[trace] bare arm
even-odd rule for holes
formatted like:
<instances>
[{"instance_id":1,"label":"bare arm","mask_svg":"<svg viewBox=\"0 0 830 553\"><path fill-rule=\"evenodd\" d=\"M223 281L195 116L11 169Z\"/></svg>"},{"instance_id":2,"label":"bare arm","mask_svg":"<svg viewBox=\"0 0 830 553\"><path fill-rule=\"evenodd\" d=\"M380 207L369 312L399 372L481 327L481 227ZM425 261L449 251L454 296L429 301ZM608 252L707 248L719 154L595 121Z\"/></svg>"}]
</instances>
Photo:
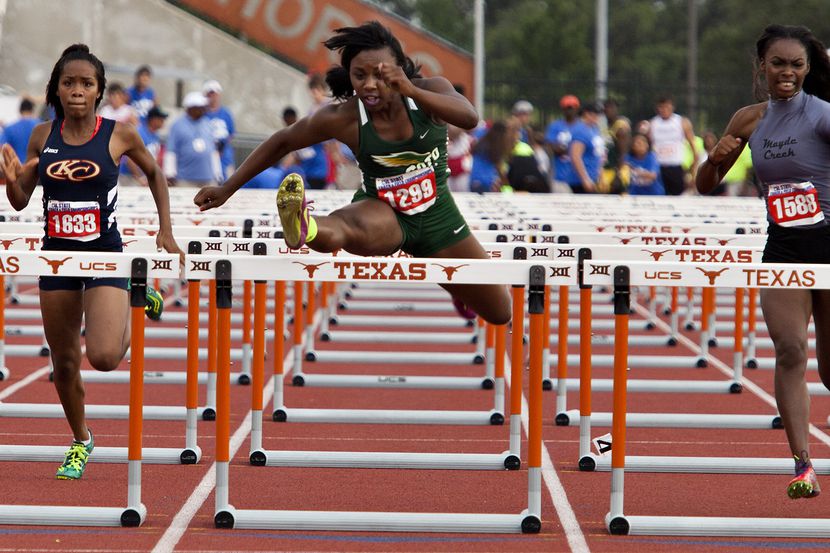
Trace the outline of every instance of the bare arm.
<instances>
[{"instance_id":1,"label":"bare arm","mask_svg":"<svg viewBox=\"0 0 830 553\"><path fill-rule=\"evenodd\" d=\"M709 152L706 160L699 166L695 179L695 184L699 193L706 194L716 187L731 168L741 153L766 108L766 104L756 104L742 108L735 113L726 127L724 134L713 149Z\"/></svg>"},{"instance_id":2,"label":"bare arm","mask_svg":"<svg viewBox=\"0 0 830 553\"><path fill-rule=\"evenodd\" d=\"M445 77L418 78L414 82L409 80L400 66L385 64L380 64L381 76L388 86L404 96L411 98L423 109L431 114L435 119L469 130L475 128L479 120L478 115L471 103L454 89L451 83Z\"/></svg>"},{"instance_id":3,"label":"bare arm","mask_svg":"<svg viewBox=\"0 0 830 553\"><path fill-rule=\"evenodd\" d=\"M172 232L168 187L167 182L161 169L144 144L136 128L130 124L117 123L115 131L116 137L123 148L123 152L145 175L156 205L159 221L159 230L156 241L157 247L171 253L177 253L183 255L174 238Z\"/></svg>"},{"instance_id":4,"label":"bare arm","mask_svg":"<svg viewBox=\"0 0 830 553\"><path fill-rule=\"evenodd\" d=\"M590 178L585 167L583 157L586 148L585 144L579 141L572 141L570 148L570 155L572 164L575 171L579 177L581 183L586 191L595 191L595 183Z\"/></svg>"},{"instance_id":5,"label":"bare arm","mask_svg":"<svg viewBox=\"0 0 830 553\"><path fill-rule=\"evenodd\" d=\"M24 209L28 204L38 180L37 170L40 153L51 129L51 122L45 122L36 126L31 135L27 148L27 160L23 165L9 144L3 145L2 156L2 168L6 178L6 194L11 206L18 211Z\"/></svg>"},{"instance_id":6,"label":"bare arm","mask_svg":"<svg viewBox=\"0 0 830 553\"><path fill-rule=\"evenodd\" d=\"M256 148L245 160L229 179L221 186L212 186L201 189L194 198L194 202L202 211L220 206L226 202L228 198L246 183L261 172L275 164L290 152L297 150L334 138L349 144L355 142L349 136L349 129L353 131L347 110L349 106L345 104L326 105L310 116L300 119L295 123L276 132Z\"/></svg>"}]
</instances>

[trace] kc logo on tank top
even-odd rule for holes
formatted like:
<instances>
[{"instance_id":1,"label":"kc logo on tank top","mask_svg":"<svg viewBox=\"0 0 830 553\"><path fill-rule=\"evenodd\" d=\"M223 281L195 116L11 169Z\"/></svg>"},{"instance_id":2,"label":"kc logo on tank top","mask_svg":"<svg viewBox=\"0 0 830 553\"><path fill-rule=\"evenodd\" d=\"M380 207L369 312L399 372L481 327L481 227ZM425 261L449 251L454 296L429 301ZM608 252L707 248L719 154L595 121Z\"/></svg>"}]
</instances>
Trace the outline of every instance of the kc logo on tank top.
<instances>
[{"instance_id":1,"label":"kc logo on tank top","mask_svg":"<svg viewBox=\"0 0 830 553\"><path fill-rule=\"evenodd\" d=\"M46 167L46 171L47 175L57 180L68 180L74 182L78 182L93 178L100 173L100 167L96 164L87 160L61 160L53 163Z\"/></svg>"}]
</instances>

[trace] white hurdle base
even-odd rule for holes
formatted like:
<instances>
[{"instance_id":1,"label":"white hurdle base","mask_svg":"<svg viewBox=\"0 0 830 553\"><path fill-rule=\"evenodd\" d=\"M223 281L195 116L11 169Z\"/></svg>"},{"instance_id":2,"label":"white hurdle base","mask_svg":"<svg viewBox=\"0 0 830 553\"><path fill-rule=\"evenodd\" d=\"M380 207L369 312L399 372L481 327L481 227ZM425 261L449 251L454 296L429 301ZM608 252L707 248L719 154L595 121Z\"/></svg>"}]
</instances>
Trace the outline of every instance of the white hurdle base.
<instances>
[{"instance_id":1,"label":"white hurdle base","mask_svg":"<svg viewBox=\"0 0 830 553\"><path fill-rule=\"evenodd\" d=\"M0 417L37 418L66 418L61 405L53 404L21 403L0 403ZM129 416L129 405L85 405L86 419L107 419L126 420ZM143 406L143 420L186 420L186 408L182 406ZM197 417L202 418L205 408L201 407L197 409Z\"/></svg>"},{"instance_id":2,"label":"white hurdle base","mask_svg":"<svg viewBox=\"0 0 830 553\"><path fill-rule=\"evenodd\" d=\"M494 385L493 380L483 376L477 377L408 376L390 375L341 375L300 373L292 377L292 381L295 386L318 387L354 387L387 388L438 389L470 390L475 389L492 389Z\"/></svg>"},{"instance_id":3,"label":"white hurdle base","mask_svg":"<svg viewBox=\"0 0 830 553\"><path fill-rule=\"evenodd\" d=\"M705 360L700 357L692 356L650 355L632 355L628 357L628 368L699 368L705 366ZM593 367L614 367L614 355L601 355L593 354L590 359ZM570 354L567 359L569 367L578 368L580 365L580 356L577 354ZM550 361L551 366L555 366L557 359L555 356L551 356Z\"/></svg>"},{"instance_id":4,"label":"white hurdle base","mask_svg":"<svg viewBox=\"0 0 830 553\"><path fill-rule=\"evenodd\" d=\"M484 411L457 411L445 410L435 411L359 409L316 409L290 408L282 407L275 410L273 414L274 421L283 422L344 423L369 424L436 424L459 425L501 425L504 421L504 415L496 410Z\"/></svg>"},{"instance_id":5,"label":"white hurdle base","mask_svg":"<svg viewBox=\"0 0 830 553\"><path fill-rule=\"evenodd\" d=\"M92 507L70 506L42 506L0 505L0 525L37 525L60 526L120 526L135 527L139 526L145 521L147 513L146 507L142 504L138 508L128 507Z\"/></svg>"},{"instance_id":6,"label":"white hurdle base","mask_svg":"<svg viewBox=\"0 0 830 553\"><path fill-rule=\"evenodd\" d=\"M538 532L540 522L538 517L523 512L517 515L506 514L460 513L400 513L378 512L312 511L239 510L229 506L215 514L215 525L219 528L307 530L352 531L425 532L502 533Z\"/></svg>"},{"instance_id":7,"label":"white hurdle base","mask_svg":"<svg viewBox=\"0 0 830 553\"><path fill-rule=\"evenodd\" d=\"M144 359L187 360L187 347L144 347ZM232 348L230 351L230 360L239 360L243 359L243 353L241 348ZM198 353L198 359L205 360L209 357L207 348L199 348ZM127 360L131 358L131 351L129 349L126 355Z\"/></svg>"},{"instance_id":8,"label":"white hurdle base","mask_svg":"<svg viewBox=\"0 0 830 553\"><path fill-rule=\"evenodd\" d=\"M627 456L625 460L625 472L674 473L733 474L785 474L792 475L793 469L793 460L785 458L717 457L648 456ZM595 468L591 469L598 472L611 472L611 455L598 456L590 454L584 458L580 460L580 469L589 471L591 462ZM822 475L830 474L830 460L820 459L812 461L815 472Z\"/></svg>"},{"instance_id":9,"label":"white hurdle base","mask_svg":"<svg viewBox=\"0 0 830 553\"><path fill-rule=\"evenodd\" d=\"M80 370L82 378L85 382L106 383L129 383L130 374L128 370L119 370L108 372L103 372L92 370ZM186 375L185 371L144 371L144 384L186 384ZM208 382L208 375L203 372L198 375L198 381L200 384ZM232 382L238 382L241 373L231 373Z\"/></svg>"},{"instance_id":10,"label":"white hurdle base","mask_svg":"<svg viewBox=\"0 0 830 553\"><path fill-rule=\"evenodd\" d=\"M470 470L515 470L520 468L520 458L508 451L498 454L428 453L390 452L348 452L326 451L282 451L258 450L251 453L251 463L258 466L283 467L306 467L396 469L447 469Z\"/></svg>"},{"instance_id":11,"label":"white hurdle base","mask_svg":"<svg viewBox=\"0 0 830 553\"><path fill-rule=\"evenodd\" d=\"M830 538L830 526L827 519L765 518L731 517L691 517L669 516L619 516L612 518L606 515L606 526L612 534L623 535L702 536L767 537Z\"/></svg>"},{"instance_id":12,"label":"white hurdle base","mask_svg":"<svg viewBox=\"0 0 830 553\"><path fill-rule=\"evenodd\" d=\"M321 339L326 342L349 343L407 343L412 344L416 343L443 344L469 344L475 342L475 335L470 333L454 332L373 332L369 333L365 332L337 330L322 334Z\"/></svg>"},{"instance_id":13,"label":"white hurdle base","mask_svg":"<svg viewBox=\"0 0 830 553\"><path fill-rule=\"evenodd\" d=\"M709 414L685 413L626 413L626 426L634 427L698 428L751 429L776 429L784 427L779 415ZM580 421L580 413L575 409L556 414L556 426L578 426ZM607 412L591 413L590 420L592 426L610 427L612 423L612 412Z\"/></svg>"},{"instance_id":14,"label":"white hurdle base","mask_svg":"<svg viewBox=\"0 0 830 553\"><path fill-rule=\"evenodd\" d=\"M402 351L380 352L369 351L323 350L321 351L308 351L305 356L306 361L317 362L384 364L390 363L403 364L426 364L461 365L482 364L484 359L480 354L469 353L414 351L410 352Z\"/></svg>"},{"instance_id":15,"label":"white hurdle base","mask_svg":"<svg viewBox=\"0 0 830 553\"><path fill-rule=\"evenodd\" d=\"M0 449L0 461L56 462L61 463L64 459L68 446L3 445ZM168 448L142 448L142 463L149 464L196 464L201 458L201 450L198 446L194 449ZM90 462L97 463L128 463L128 447L96 447L90 457Z\"/></svg>"},{"instance_id":16,"label":"white hurdle base","mask_svg":"<svg viewBox=\"0 0 830 553\"><path fill-rule=\"evenodd\" d=\"M735 393L739 390L740 384L733 381L678 380L638 379L627 380L627 392L694 393L719 394ZM614 379L591 379L590 386L593 392L613 392ZM566 390L579 390L581 381L577 378L569 378L565 380ZM558 378L550 380L553 390L558 387Z\"/></svg>"},{"instance_id":17,"label":"white hurdle base","mask_svg":"<svg viewBox=\"0 0 830 553\"><path fill-rule=\"evenodd\" d=\"M376 327L405 327L428 328L441 327L460 328L473 327L473 321L467 320L458 316L452 317L408 317L404 316L384 317L357 315L336 315L330 318L330 324L335 325L343 325L363 327L367 326Z\"/></svg>"}]
</instances>

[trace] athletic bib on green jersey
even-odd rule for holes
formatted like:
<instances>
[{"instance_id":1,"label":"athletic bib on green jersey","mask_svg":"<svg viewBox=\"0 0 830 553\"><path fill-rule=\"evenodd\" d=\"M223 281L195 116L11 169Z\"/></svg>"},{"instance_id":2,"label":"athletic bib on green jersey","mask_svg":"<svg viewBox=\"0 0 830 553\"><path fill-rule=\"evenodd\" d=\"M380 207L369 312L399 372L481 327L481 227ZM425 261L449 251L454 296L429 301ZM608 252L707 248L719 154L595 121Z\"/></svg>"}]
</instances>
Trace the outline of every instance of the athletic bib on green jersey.
<instances>
[{"instance_id":1,"label":"athletic bib on green jersey","mask_svg":"<svg viewBox=\"0 0 830 553\"><path fill-rule=\"evenodd\" d=\"M375 131L362 102L358 99L360 114L359 147L356 158L363 175L362 189L368 195L386 202L394 209L402 214L411 215L423 212L432 206L440 195L449 193L446 182L449 170L447 166L447 126L434 123L427 114L420 110L412 99L404 97L404 103L414 130L412 137L399 143L382 140Z\"/></svg>"}]
</instances>

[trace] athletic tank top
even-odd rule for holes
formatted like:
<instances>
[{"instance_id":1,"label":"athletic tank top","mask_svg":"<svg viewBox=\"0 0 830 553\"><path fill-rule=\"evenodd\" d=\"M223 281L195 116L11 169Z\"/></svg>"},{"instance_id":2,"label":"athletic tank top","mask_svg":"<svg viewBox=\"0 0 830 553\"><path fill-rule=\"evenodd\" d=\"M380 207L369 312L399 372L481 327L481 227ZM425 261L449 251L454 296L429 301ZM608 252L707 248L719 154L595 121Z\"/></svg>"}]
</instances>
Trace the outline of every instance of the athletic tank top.
<instances>
[{"instance_id":1,"label":"athletic tank top","mask_svg":"<svg viewBox=\"0 0 830 553\"><path fill-rule=\"evenodd\" d=\"M830 219L830 103L802 91L790 100L769 101L765 113L750 137L748 144L751 150L753 166L762 187L767 204L768 220L785 226L812 227L826 226ZM818 205L812 208L815 201Z\"/></svg>"},{"instance_id":2,"label":"athletic tank top","mask_svg":"<svg viewBox=\"0 0 830 553\"><path fill-rule=\"evenodd\" d=\"M363 176L362 189L369 195L386 201L400 213L411 215L424 211L434 204L438 196L448 194L447 179L449 172L447 164L447 128L432 121L429 115L420 110L411 98L403 98L414 132L409 139L397 142L388 142L378 137L362 102L358 99L360 115L359 146L356 159Z\"/></svg>"},{"instance_id":3,"label":"athletic tank top","mask_svg":"<svg viewBox=\"0 0 830 553\"><path fill-rule=\"evenodd\" d=\"M116 249L121 246L121 239L116 225L115 212L117 201L117 181L119 169L112 159L109 149L110 139L115 126L115 121L99 117L96 124L96 131L89 141L81 145L69 145L63 141L61 131L63 119L53 121L50 133L41 152L38 165L39 180L43 187L43 203L45 226L43 249L64 249L83 250Z\"/></svg>"},{"instance_id":4,"label":"athletic tank top","mask_svg":"<svg viewBox=\"0 0 830 553\"><path fill-rule=\"evenodd\" d=\"M667 119L657 116L651 119L650 126L653 148L657 156L660 165L669 166L679 166L683 164L685 134L684 134L681 115L673 114Z\"/></svg>"}]
</instances>

